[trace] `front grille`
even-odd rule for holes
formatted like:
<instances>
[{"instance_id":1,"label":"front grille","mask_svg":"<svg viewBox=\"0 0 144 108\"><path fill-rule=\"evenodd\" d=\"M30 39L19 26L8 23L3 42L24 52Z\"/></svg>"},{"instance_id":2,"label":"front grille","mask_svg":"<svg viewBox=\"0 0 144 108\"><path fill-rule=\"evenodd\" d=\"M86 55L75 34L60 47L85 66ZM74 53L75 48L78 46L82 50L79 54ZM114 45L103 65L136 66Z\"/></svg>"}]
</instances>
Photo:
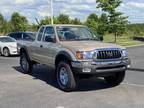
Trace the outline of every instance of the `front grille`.
<instances>
[{"instance_id":1,"label":"front grille","mask_svg":"<svg viewBox=\"0 0 144 108\"><path fill-rule=\"evenodd\" d=\"M119 50L102 50L98 51L97 55L97 59L116 59L121 58L121 51Z\"/></svg>"}]
</instances>

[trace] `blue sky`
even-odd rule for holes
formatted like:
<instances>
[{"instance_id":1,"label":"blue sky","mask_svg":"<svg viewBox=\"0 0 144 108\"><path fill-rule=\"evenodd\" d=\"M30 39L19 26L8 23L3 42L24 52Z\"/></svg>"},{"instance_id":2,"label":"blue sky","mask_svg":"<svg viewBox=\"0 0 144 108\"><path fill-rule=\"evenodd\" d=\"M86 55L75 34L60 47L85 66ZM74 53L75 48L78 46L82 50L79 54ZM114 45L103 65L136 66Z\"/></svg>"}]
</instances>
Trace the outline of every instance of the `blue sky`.
<instances>
[{"instance_id":1,"label":"blue sky","mask_svg":"<svg viewBox=\"0 0 144 108\"><path fill-rule=\"evenodd\" d=\"M35 23L35 18L41 19L45 17L46 16L50 16L50 0L0 0L0 12L6 17L4 18L10 19L11 14L14 12L18 12L27 17L30 23ZM71 18L77 17L81 19L83 21L85 21L86 17L91 13L95 13L99 15L101 14L101 12L100 10L95 8L96 7L96 3L95 0L53 0L54 10L54 16L56 16L60 13L68 14ZM119 8L117 9L122 12L127 16L129 16L129 21L132 23L144 23L144 0L123 0L123 2Z\"/></svg>"}]
</instances>

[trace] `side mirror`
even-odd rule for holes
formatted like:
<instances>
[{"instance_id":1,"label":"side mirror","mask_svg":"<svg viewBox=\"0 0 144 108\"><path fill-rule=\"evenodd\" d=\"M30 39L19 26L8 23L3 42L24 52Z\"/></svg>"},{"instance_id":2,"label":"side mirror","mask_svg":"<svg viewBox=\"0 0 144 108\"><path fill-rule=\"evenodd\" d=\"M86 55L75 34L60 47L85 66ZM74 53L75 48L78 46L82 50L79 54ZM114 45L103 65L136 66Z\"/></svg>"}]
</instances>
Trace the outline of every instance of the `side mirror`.
<instances>
[{"instance_id":1,"label":"side mirror","mask_svg":"<svg viewBox=\"0 0 144 108\"><path fill-rule=\"evenodd\" d=\"M55 42L54 36L52 35L46 35L45 38L45 42Z\"/></svg>"},{"instance_id":2,"label":"side mirror","mask_svg":"<svg viewBox=\"0 0 144 108\"><path fill-rule=\"evenodd\" d=\"M103 41L104 40L102 35L101 37L100 35L100 41Z\"/></svg>"},{"instance_id":3,"label":"side mirror","mask_svg":"<svg viewBox=\"0 0 144 108\"><path fill-rule=\"evenodd\" d=\"M103 39L104 41L103 36L98 36L98 40L101 41L103 41Z\"/></svg>"}]
</instances>

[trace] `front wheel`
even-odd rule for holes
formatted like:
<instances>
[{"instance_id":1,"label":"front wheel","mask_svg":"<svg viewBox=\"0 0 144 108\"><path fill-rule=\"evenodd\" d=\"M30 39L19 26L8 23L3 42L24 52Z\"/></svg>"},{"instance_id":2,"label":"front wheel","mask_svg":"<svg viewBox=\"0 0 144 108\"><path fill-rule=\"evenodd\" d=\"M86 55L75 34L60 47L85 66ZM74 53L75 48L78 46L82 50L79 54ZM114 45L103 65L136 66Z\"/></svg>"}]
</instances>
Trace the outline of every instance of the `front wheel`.
<instances>
[{"instance_id":1,"label":"front wheel","mask_svg":"<svg viewBox=\"0 0 144 108\"><path fill-rule=\"evenodd\" d=\"M26 55L28 54L23 53L22 55L21 53L20 60L20 65L23 73L27 74L32 72L33 65L28 56Z\"/></svg>"},{"instance_id":2,"label":"front wheel","mask_svg":"<svg viewBox=\"0 0 144 108\"><path fill-rule=\"evenodd\" d=\"M3 51L3 55L6 57L10 56L10 52L8 48L4 48Z\"/></svg>"},{"instance_id":3,"label":"front wheel","mask_svg":"<svg viewBox=\"0 0 144 108\"><path fill-rule=\"evenodd\" d=\"M121 72L120 72L113 74L115 75L104 77L104 78L107 83L113 86L117 86L118 85L122 82L123 82L123 81L125 77L125 71Z\"/></svg>"},{"instance_id":4,"label":"front wheel","mask_svg":"<svg viewBox=\"0 0 144 108\"><path fill-rule=\"evenodd\" d=\"M61 90L68 92L74 90L76 87L76 82L74 76L74 75L68 62L63 61L59 63L57 67L56 72L57 76L56 74L57 82Z\"/></svg>"}]
</instances>

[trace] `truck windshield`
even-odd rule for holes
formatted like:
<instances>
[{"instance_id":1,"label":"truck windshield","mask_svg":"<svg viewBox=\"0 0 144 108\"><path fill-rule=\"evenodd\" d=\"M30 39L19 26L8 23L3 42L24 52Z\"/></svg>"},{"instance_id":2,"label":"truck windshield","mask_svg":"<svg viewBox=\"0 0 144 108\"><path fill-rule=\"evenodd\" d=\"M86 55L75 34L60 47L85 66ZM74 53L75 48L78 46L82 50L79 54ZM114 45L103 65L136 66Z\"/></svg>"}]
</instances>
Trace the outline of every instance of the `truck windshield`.
<instances>
[{"instance_id":1,"label":"truck windshield","mask_svg":"<svg viewBox=\"0 0 144 108\"><path fill-rule=\"evenodd\" d=\"M57 31L60 41L75 41L90 40L97 40L96 37L97 36L86 27L77 27L73 26L75 27L71 26L59 26L61 27L57 27Z\"/></svg>"}]
</instances>

